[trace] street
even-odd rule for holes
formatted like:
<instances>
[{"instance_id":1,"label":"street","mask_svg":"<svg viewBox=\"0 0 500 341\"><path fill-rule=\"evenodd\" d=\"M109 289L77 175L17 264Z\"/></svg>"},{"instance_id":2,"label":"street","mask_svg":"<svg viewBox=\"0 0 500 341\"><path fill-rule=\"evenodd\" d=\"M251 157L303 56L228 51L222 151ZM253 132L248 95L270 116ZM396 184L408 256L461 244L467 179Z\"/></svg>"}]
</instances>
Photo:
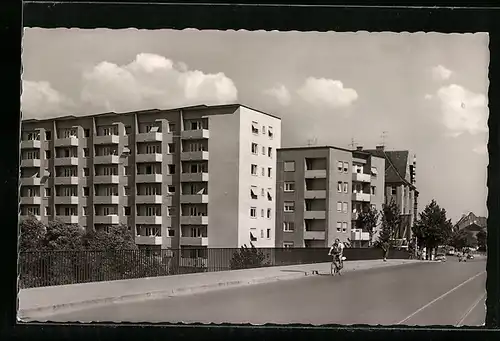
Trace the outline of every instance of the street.
<instances>
[{"instance_id":1,"label":"street","mask_svg":"<svg viewBox=\"0 0 500 341\"><path fill-rule=\"evenodd\" d=\"M297 323L319 325L327 324L438 325L461 325L476 326L484 324L486 291L486 260L474 260L459 264L455 257L449 257L446 263L423 263L395 267L349 272L339 277L333 277L325 273L300 279L221 290L188 296L138 302L117 304L52 316L49 321L98 321L214 323L249 323L256 324L275 323L280 324Z\"/></svg>"}]
</instances>

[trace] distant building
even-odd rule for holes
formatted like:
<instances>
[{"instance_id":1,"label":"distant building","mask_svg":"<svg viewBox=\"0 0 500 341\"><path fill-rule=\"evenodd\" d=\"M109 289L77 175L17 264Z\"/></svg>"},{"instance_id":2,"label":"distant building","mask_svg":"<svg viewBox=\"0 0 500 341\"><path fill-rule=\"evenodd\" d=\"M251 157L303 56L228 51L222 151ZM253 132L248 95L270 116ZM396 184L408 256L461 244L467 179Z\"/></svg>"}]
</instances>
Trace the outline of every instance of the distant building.
<instances>
[{"instance_id":1,"label":"distant building","mask_svg":"<svg viewBox=\"0 0 500 341\"><path fill-rule=\"evenodd\" d=\"M418 197L419 193L416 186L416 157L411 158L409 150L397 151L389 151L385 150L384 146L377 146L376 149L364 149L360 147L357 149L385 159L385 204L390 203L391 199L395 201L400 210L402 219L402 223L400 228L396 235L396 239L409 241L412 236L411 228L418 217Z\"/></svg>"},{"instance_id":2,"label":"distant building","mask_svg":"<svg viewBox=\"0 0 500 341\"><path fill-rule=\"evenodd\" d=\"M258 247L273 247L275 234L276 152L281 142L281 120L271 115L237 104L213 106L204 105L166 110L149 110L125 113L109 113L79 117L69 116L43 120L31 119L22 121L20 201L21 216L34 215L43 222L58 219L66 223L78 224L88 229L107 229L110 225L125 224L129 226L139 247L148 249L225 247L235 248L251 242Z\"/></svg>"},{"instance_id":3,"label":"distant building","mask_svg":"<svg viewBox=\"0 0 500 341\"><path fill-rule=\"evenodd\" d=\"M276 218L276 247L328 247L336 237L343 241L350 241L352 246L366 246L369 241L368 233L357 228L355 224L359 212L373 206L380 211L384 200L384 179L385 159L364 152L328 146L314 146L312 147L282 148L278 150Z\"/></svg>"},{"instance_id":4,"label":"distant building","mask_svg":"<svg viewBox=\"0 0 500 341\"><path fill-rule=\"evenodd\" d=\"M487 228L487 218L485 217L476 216L474 213L470 212L470 213L466 215L464 214L461 218L455 225L455 230L465 230L472 233L474 236L480 231Z\"/></svg>"}]
</instances>

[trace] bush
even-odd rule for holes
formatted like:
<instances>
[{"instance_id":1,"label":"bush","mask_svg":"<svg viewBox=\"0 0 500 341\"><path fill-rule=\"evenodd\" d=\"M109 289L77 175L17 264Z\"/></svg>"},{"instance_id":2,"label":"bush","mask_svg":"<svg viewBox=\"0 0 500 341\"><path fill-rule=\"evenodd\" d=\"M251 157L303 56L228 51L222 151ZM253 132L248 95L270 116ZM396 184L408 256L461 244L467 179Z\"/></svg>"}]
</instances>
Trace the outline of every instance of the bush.
<instances>
[{"instance_id":1,"label":"bush","mask_svg":"<svg viewBox=\"0 0 500 341\"><path fill-rule=\"evenodd\" d=\"M257 250L252 243L250 248L245 245L243 245L239 251L233 255L230 264L230 268L234 270L237 269L244 269L261 267L267 265L266 257L262 251Z\"/></svg>"}]
</instances>

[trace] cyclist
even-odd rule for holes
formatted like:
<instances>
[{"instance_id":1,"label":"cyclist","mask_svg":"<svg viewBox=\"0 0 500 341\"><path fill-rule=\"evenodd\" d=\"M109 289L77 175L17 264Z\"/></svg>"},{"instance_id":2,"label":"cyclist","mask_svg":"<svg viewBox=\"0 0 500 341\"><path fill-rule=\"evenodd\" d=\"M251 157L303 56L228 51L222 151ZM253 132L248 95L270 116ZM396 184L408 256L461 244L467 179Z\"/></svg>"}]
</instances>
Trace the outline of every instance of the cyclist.
<instances>
[{"instance_id":1,"label":"cyclist","mask_svg":"<svg viewBox=\"0 0 500 341\"><path fill-rule=\"evenodd\" d=\"M342 261L343 255L343 250L345 246L343 244L340 240L339 238L336 238L330 249L328 254L333 257L333 261L336 267L339 274L343 266L343 259Z\"/></svg>"}]
</instances>

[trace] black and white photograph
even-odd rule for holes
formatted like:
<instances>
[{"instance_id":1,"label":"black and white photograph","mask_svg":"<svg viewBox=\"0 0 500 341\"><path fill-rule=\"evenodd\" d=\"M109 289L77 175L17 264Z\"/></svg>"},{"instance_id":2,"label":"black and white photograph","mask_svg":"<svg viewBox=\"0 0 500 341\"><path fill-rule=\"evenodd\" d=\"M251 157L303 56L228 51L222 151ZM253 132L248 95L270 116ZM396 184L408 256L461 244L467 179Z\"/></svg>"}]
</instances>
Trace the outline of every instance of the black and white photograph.
<instances>
[{"instance_id":1,"label":"black and white photograph","mask_svg":"<svg viewBox=\"0 0 500 341\"><path fill-rule=\"evenodd\" d=\"M25 28L23 32L19 201L18 321L65 322L267 324L422 326L484 326L486 314L488 115L489 33L303 32L224 30Z\"/></svg>"}]
</instances>

